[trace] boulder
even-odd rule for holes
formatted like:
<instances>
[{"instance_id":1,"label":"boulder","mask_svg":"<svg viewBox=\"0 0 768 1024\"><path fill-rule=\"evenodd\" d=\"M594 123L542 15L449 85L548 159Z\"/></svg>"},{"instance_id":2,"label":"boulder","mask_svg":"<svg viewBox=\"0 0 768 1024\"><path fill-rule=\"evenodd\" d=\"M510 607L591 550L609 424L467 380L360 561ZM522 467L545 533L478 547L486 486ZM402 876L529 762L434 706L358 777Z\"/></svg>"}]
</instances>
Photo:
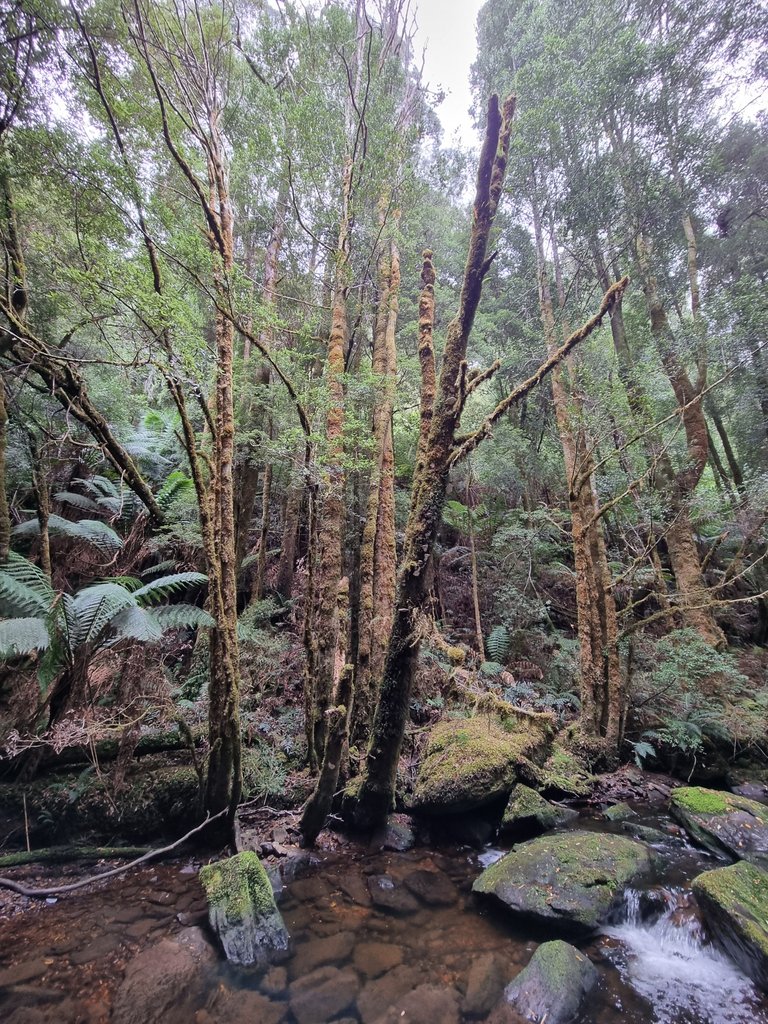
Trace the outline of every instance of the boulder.
<instances>
[{"instance_id":1,"label":"boulder","mask_svg":"<svg viewBox=\"0 0 768 1024\"><path fill-rule=\"evenodd\" d=\"M591 774L585 760L559 740L555 740L551 752L544 764L540 776L540 788L551 796L579 798L589 796L595 783L595 776Z\"/></svg>"},{"instance_id":2,"label":"boulder","mask_svg":"<svg viewBox=\"0 0 768 1024\"><path fill-rule=\"evenodd\" d=\"M511 852L486 869L474 883L472 891L494 897L515 913L542 923L559 925L567 933L590 933L604 921L626 886L651 870L652 854L645 845L624 837L583 831L574 831L544 836L516 846Z\"/></svg>"},{"instance_id":3,"label":"boulder","mask_svg":"<svg viewBox=\"0 0 768 1024\"><path fill-rule=\"evenodd\" d=\"M622 822L637 816L637 814L626 802L618 802L606 808L602 813L602 819L614 822Z\"/></svg>"},{"instance_id":4,"label":"boulder","mask_svg":"<svg viewBox=\"0 0 768 1024\"><path fill-rule=\"evenodd\" d=\"M327 965L297 980L291 984L289 992L290 1009L298 1024L319 1024L333 1019L338 1016L353 1003L359 989L359 981L356 973L351 968L341 969Z\"/></svg>"},{"instance_id":5,"label":"boulder","mask_svg":"<svg viewBox=\"0 0 768 1024\"><path fill-rule=\"evenodd\" d=\"M517 784L512 791L501 822L501 832L513 838L529 838L562 824L578 816L578 812L567 808L557 807L546 800L534 790L523 784Z\"/></svg>"},{"instance_id":6,"label":"boulder","mask_svg":"<svg viewBox=\"0 0 768 1024\"><path fill-rule=\"evenodd\" d=\"M768 806L738 794L695 787L683 787L673 791L670 798L671 813L683 826L695 842L718 855L726 855L733 859L748 861L768 871Z\"/></svg>"},{"instance_id":7,"label":"boulder","mask_svg":"<svg viewBox=\"0 0 768 1024\"><path fill-rule=\"evenodd\" d=\"M443 872L436 870L419 869L405 876L404 881L405 886L427 906L450 906L457 902L458 896L458 891L455 885Z\"/></svg>"},{"instance_id":8,"label":"boulder","mask_svg":"<svg viewBox=\"0 0 768 1024\"><path fill-rule=\"evenodd\" d=\"M220 939L226 958L234 963L264 967L274 959L286 955L289 948L289 936L281 915L276 905L271 884L264 868L256 854L250 851L244 851L231 858L203 867L198 876L208 899L210 924Z\"/></svg>"},{"instance_id":9,"label":"boulder","mask_svg":"<svg viewBox=\"0 0 768 1024\"><path fill-rule=\"evenodd\" d=\"M192 1016L194 1001L203 990L205 968L215 965L216 955L199 928L189 928L181 932L173 939L165 939L141 952L129 963L123 980L115 995L111 1019L112 1024L159 1024L167 1019L169 1013L188 1005Z\"/></svg>"},{"instance_id":10,"label":"boulder","mask_svg":"<svg viewBox=\"0 0 768 1024\"><path fill-rule=\"evenodd\" d=\"M587 956L565 942L556 940L540 944L526 968L505 988L502 1002L489 1018L488 1024L502 1024L520 1019L551 1024L567 1024L576 1017L586 994L592 989L597 980L597 971Z\"/></svg>"},{"instance_id":11,"label":"boulder","mask_svg":"<svg viewBox=\"0 0 768 1024\"><path fill-rule=\"evenodd\" d=\"M768 992L768 874L750 863L742 861L734 865L705 872L693 880L693 890L714 939L748 976Z\"/></svg>"},{"instance_id":12,"label":"boulder","mask_svg":"<svg viewBox=\"0 0 768 1024\"><path fill-rule=\"evenodd\" d=\"M397 852L406 852L415 846L415 835L409 817L402 814L390 814L387 819L385 825L376 832L372 838L370 845L371 852L377 852L382 849Z\"/></svg>"},{"instance_id":13,"label":"boulder","mask_svg":"<svg viewBox=\"0 0 768 1024\"><path fill-rule=\"evenodd\" d=\"M419 768L411 802L412 809L425 814L459 814L501 800L511 792L521 769L528 777L533 767L530 760L544 753L547 741L546 727L535 720L512 723L509 731L497 716L479 715L473 718L445 720L437 724L430 735L424 758Z\"/></svg>"}]
</instances>

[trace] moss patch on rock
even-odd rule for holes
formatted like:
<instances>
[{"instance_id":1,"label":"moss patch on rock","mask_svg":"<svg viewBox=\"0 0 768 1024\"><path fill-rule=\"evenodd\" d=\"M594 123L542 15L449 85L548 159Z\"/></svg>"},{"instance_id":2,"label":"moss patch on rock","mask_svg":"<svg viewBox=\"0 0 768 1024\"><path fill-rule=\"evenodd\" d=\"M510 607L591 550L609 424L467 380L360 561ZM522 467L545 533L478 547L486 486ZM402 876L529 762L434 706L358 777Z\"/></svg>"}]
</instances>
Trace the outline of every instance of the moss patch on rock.
<instances>
[{"instance_id":1,"label":"moss patch on rock","mask_svg":"<svg viewBox=\"0 0 768 1024\"><path fill-rule=\"evenodd\" d=\"M541 787L543 791L570 797L586 797L591 793L596 777L590 772L588 764L579 754L565 746L562 741L556 740L541 772Z\"/></svg>"},{"instance_id":2,"label":"moss patch on rock","mask_svg":"<svg viewBox=\"0 0 768 1024\"><path fill-rule=\"evenodd\" d=\"M768 806L734 793L709 790L699 787L683 787L673 791L670 800L671 813L683 826L694 841L716 854L724 854L733 859L746 860L768 871Z\"/></svg>"},{"instance_id":3,"label":"moss patch on rock","mask_svg":"<svg viewBox=\"0 0 768 1024\"><path fill-rule=\"evenodd\" d=\"M287 951L289 943L287 930L276 906L272 887L266 872L257 855L250 851L244 851L231 858L203 867L198 875L209 904L209 919L212 927L220 938L225 954L230 961L240 964L265 966L277 954Z\"/></svg>"},{"instance_id":4,"label":"moss patch on rock","mask_svg":"<svg viewBox=\"0 0 768 1024\"><path fill-rule=\"evenodd\" d=\"M576 1017L585 996L594 986L598 977L596 969L587 956L562 940L554 940L540 945L527 965L505 990L504 999L526 1020L545 1020L550 1024L567 1024Z\"/></svg>"},{"instance_id":5,"label":"moss patch on rock","mask_svg":"<svg viewBox=\"0 0 768 1024\"><path fill-rule=\"evenodd\" d=\"M556 827L575 816L577 812L555 806L547 801L538 792L523 784L517 784L512 792L501 822L501 832L512 837L527 838Z\"/></svg>"},{"instance_id":6,"label":"moss patch on rock","mask_svg":"<svg viewBox=\"0 0 768 1024\"><path fill-rule=\"evenodd\" d=\"M473 718L441 721L432 731L423 761L420 766L411 803L412 808L423 813L436 814L459 813L487 805L509 794L521 770L527 774L533 759L540 756L546 747L546 732L536 721L504 723L495 716L481 715Z\"/></svg>"},{"instance_id":7,"label":"moss patch on rock","mask_svg":"<svg viewBox=\"0 0 768 1024\"><path fill-rule=\"evenodd\" d=\"M734 865L705 872L694 880L692 888L715 940L758 985L768 991L768 873L749 863L743 861Z\"/></svg>"},{"instance_id":8,"label":"moss patch on rock","mask_svg":"<svg viewBox=\"0 0 768 1024\"><path fill-rule=\"evenodd\" d=\"M620 836L582 831L573 831L542 837L516 846L513 851L485 870L473 885L473 892L493 896L515 913L542 922L559 924L565 932L589 933L603 923L623 888L652 869L652 854L645 845Z\"/></svg>"}]
</instances>

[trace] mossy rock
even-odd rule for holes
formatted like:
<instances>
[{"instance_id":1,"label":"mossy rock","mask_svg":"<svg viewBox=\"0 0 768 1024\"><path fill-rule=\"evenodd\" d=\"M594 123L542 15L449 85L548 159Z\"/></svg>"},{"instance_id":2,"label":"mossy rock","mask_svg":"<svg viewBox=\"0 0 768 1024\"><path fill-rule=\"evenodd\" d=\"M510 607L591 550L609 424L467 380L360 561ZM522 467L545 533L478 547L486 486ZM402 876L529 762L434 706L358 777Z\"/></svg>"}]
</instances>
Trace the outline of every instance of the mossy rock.
<instances>
[{"instance_id":1,"label":"mossy rock","mask_svg":"<svg viewBox=\"0 0 768 1024\"><path fill-rule=\"evenodd\" d=\"M596 778L590 771L586 762L579 754L565 746L561 741L555 740L552 750L541 771L541 789L546 792L560 796L580 798L587 797L592 791Z\"/></svg>"},{"instance_id":2,"label":"mossy rock","mask_svg":"<svg viewBox=\"0 0 768 1024\"><path fill-rule=\"evenodd\" d=\"M244 851L231 858L203 867L198 875L209 903L209 918L211 926L218 936L227 959L236 964L263 967L287 954L289 947L289 936L281 915L276 905L272 887L266 872L257 855L250 851Z\"/></svg>"},{"instance_id":3,"label":"mossy rock","mask_svg":"<svg viewBox=\"0 0 768 1024\"><path fill-rule=\"evenodd\" d=\"M500 829L503 834L516 838L529 838L565 823L578 815L576 811L554 806L534 790L523 784L519 784L514 787L503 815Z\"/></svg>"},{"instance_id":4,"label":"mossy rock","mask_svg":"<svg viewBox=\"0 0 768 1024\"><path fill-rule=\"evenodd\" d=\"M411 803L412 810L427 814L455 814L486 806L509 795L521 771L528 775L532 760L541 755L547 743L545 730L535 721L510 723L508 729L497 716L480 715L473 718L445 720L437 724L431 733L424 758L419 768Z\"/></svg>"},{"instance_id":5,"label":"mossy rock","mask_svg":"<svg viewBox=\"0 0 768 1024\"><path fill-rule=\"evenodd\" d=\"M652 854L645 845L621 836L582 831L574 831L544 836L516 846L513 851L485 870L473 885L473 892L494 897L519 916L542 923L559 925L565 933L588 933L596 929L605 919L625 888L652 869Z\"/></svg>"},{"instance_id":6,"label":"mossy rock","mask_svg":"<svg viewBox=\"0 0 768 1024\"><path fill-rule=\"evenodd\" d=\"M738 794L695 787L683 787L673 791L670 798L671 814L686 830L694 841L715 854L728 856L733 859L748 861L768 871L768 806Z\"/></svg>"},{"instance_id":7,"label":"mossy rock","mask_svg":"<svg viewBox=\"0 0 768 1024\"><path fill-rule=\"evenodd\" d=\"M23 798L26 794L27 811L33 836L38 842L54 835L59 842L65 836L85 833L95 836L111 837L115 835L136 840L174 833L193 826L200 815L198 774L191 768L172 764L159 767L146 761L128 777L126 789L114 795L109 775L98 776L93 773L60 773L43 776L27 785L7 784L0 785L0 810L15 817L23 817Z\"/></svg>"},{"instance_id":8,"label":"mossy rock","mask_svg":"<svg viewBox=\"0 0 768 1024\"><path fill-rule=\"evenodd\" d=\"M618 802L605 809L602 813L602 819L614 822L622 822L637 816L637 813L629 805L624 802Z\"/></svg>"},{"instance_id":9,"label":"mossy rock","mask_svg":"<svg viewBox=\"0 0 768 1024\"><path fill-rule=\"evenodd\" d=\"M598 978L597 970L586 955L562 940L554 940L542 944L537 948L528 964L507 987L504 992L504 1002L521 1016L517 1019L545 1021L549 1024L569 1024L578 1014L585 997L594 987ZM501 1007L489 1020L501 1022L509 1018Z\"/></svg>"},{"instance_id":10,"label":"mossy rock","mask_svg":"<svg viewBox=\"0 0 768 1024\"><path fill-rule=\"evenodd\" d=\"M693 890L715 940L743 971L768 992L768 873L749 863L743 861L734 865L702 873L693 882Z\"/></svg>"}]
</instances>

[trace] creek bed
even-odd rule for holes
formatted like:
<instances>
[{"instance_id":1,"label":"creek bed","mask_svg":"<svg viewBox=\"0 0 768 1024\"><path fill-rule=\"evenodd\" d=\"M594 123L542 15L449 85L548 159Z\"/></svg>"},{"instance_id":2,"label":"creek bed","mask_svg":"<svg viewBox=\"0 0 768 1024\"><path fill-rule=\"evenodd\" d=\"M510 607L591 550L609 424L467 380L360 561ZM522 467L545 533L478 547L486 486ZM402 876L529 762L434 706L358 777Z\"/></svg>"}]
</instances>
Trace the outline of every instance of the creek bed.
<instances>
[{"instance_id":1,"label":"creek bed","mask_svg":"<svg viewBox=\"0 0 768 1024\"><path fill-rule=\"evenodd\" d=\"M177 942L203 924L204 903L193 862L166 863L112 879L86 894L70 894L0 922L0 1019L11 1024L102 1024L112 1019L121 1024L248 1024L324 1024L334 1020L372 1024L406 1005L406 1020L431 1024L484 1019L483 1002L527 963L538 944L554 935L517 924L510 916L471 895L472 881L502 850L475 851L460 847L416 848L406 853L369 853L354 844L313 857L303 874L287 886L280 906L293 941L292 957L264 974L235 969L209 952L186 982L162 964ZM653 884L656 912L649 918L640 912L644 894L631 890L609 926L580 946L598 967L600 979L580 1018L582 1024L768 1024L768 1000L732 964L707 944L689 891L691 878L719 862L673 838L656 844L661 869ZM119 1001L124 972L146 961L147 979ZM575 827L617 832L621 827L581 816ZM663 829L667 820L643 815L641 823Z\"/></svg>"}]
</instances>

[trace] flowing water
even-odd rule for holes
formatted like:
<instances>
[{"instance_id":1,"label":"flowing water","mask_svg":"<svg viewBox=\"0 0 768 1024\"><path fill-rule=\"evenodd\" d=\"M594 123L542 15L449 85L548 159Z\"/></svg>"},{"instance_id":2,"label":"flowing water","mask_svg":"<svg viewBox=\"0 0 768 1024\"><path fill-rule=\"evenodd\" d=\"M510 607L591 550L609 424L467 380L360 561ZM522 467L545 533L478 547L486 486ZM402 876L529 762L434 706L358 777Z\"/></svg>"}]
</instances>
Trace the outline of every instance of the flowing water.
<instances>
[{"instance_id":1,"label":"flowing water","mask_svg":"<svg viewBox=\"0 0 768 1024\"><path fill-rule=\"evenodd\" d=\"M415 1024L443 1024L483 1019L502 988L526 964L539 943L556 936L515 923L506 913L474 898L470 886L482 869L505 852L497 847L477 852L464 847L416 848L406 853L370 853L357 845L308 860L284 891L281 908L294 945L290 959L265 974L236 969L213 958L173 990L172 1000L154 1017L159 998L172 990L161 958L169 943L202 922L203 901L194 864L164 864L115 879L87 895L72 895L0 923L0 1021L16 1024L107 1024L113 1004L119 1004L123 975L138 954L144 956L149 972L131 996L132 1015L118 1017L120 1024L277 1024L376 1023L388 1014ZM644 890L629 890L608 926L581 947L598 967L599 979L578 1024L768 1024L768 999L706 940L690 890L690 879L718 862L677 840L658 842L661 866L658 878ZM620 827L582 817L576 825L611 832ZM664 822L645 817L644 823L663 827Z\"/></svg>"}]
</instances>

